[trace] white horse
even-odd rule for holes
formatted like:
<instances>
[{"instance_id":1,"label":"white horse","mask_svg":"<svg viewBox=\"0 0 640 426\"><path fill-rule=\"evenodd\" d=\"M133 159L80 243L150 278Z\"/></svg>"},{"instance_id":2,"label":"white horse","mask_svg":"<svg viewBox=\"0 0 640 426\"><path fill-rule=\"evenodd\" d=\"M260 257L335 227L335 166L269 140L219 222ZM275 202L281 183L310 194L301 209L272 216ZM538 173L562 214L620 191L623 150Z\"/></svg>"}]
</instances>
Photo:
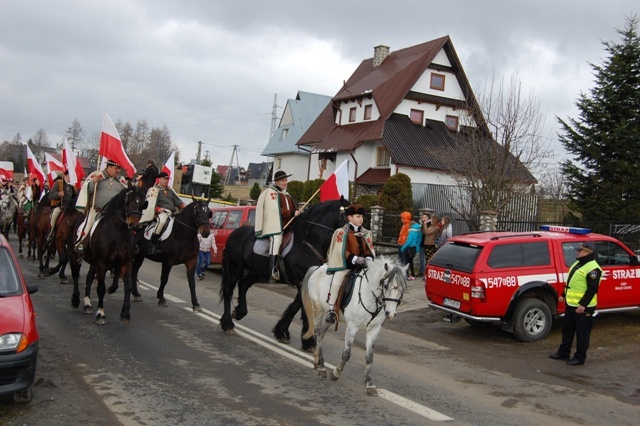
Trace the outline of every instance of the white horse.
<instances>
[{"instance_id":1,"label":"white horse","mask_svg":"<svg viewBox=\"0 0 640 426\"><path fill-rule=\"evenodd\" d=\"M8 240L8 234L16 212L17 208L17 203L14 199L10 193L3 191L0 197L0 231Z\"/></svg>"},{"instance_id":2,"label":"white horse","mask_svg":"<svg viewBox=\"0 0 640 426\"><path fill-rule=\"evenodd\" d=\"M397 314L397 308L406 289L406 272L408 265L403 267L384 257L380 257L375 260L367 262L367 267L362 270L355 279L352 296L342 315L346 323L345 342L340 363L331 373L331 380L338 380L346 362L350 359L352 344L359 329L366 329L365 379L367 395L377 396L377 391L370 378L370 373L373 360L374 346L385 318L393 319ZM302 283L302 298L310 329L302 338L307 339L313 335L317 343L314 352L314 366L321 377L327 377L322 348L322 341L331 324L326 323L325 318L329 309L327 298L333 275L327 275L327 264L317 267L313 267L309 269Z\"/></svg>"}]
</instances>

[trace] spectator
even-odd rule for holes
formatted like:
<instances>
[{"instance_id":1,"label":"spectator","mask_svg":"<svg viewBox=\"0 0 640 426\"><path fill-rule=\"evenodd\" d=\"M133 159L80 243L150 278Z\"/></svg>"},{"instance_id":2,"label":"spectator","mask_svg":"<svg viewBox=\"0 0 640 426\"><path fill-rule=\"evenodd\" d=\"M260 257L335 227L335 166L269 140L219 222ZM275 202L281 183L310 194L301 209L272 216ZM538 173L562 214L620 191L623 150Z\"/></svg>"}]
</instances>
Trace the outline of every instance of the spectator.
<instances>
[{"instance_id":1,"label":"spectator","mask_svg":"<svg viewBox=\"0 0 640 426\"><path fill-rule=\"evenodd\" d=\"M449 238L453 236L452 229L451 220L449 216L443 216L441 224L442 224L441 234L438 243L438 248L439 248L446 244Z\"/></svg>"},{"instance_id":2,"label":"spectator","mask_svg":"<svg viewBox=\"0 0 640 426\"><path fill-rule=\"evenodd\" d=\"M415 280L415 274L413 262L416 254L420 249L421 241L421 228L419 224L413 220L411 220L407 239L405 243L401 248L401 252L402 252L405 260L405 264L409 263L409 269L408 280Z\"/></svg>"},{"instance_id":3,"label":"spectator","mask_svg":"<svg viewBox=\"0 0 640 426\"><path fill-rule=\"evenodd\" d=\"M211 231L208 236L209 237L204 238L198 232L199 250L196 271L196 278L200 280L204 279L204 274L206 270L210 264L210 250L213 249L215 256L217 253L217 249L214 235Z\"/></svg>"},{"instance_id":4,"label":"spectator","mask_svg":"<svg viewBox=\"0 0 640 426\"><path fill-rule=\"evenodd\" d=\"M420 250L419 257L420 265L418 277L422 277L426 266L425 253L424 238L421 238ZM426 225L426 227L431 227L431 214L424 212L422 215L420 223L421 227Z\"/></svg>"},{"instance_id":5,"label":"spectator","mask_svg":"<svg viewBox=\"0 0 640 426\"><path fill-rule=\"evenodd\" d=\"M436 214L433 214L431 218L432 226L427 227L426 224L422 224L422 232L424 239L423 245L425 246L425 262L427 265L430 259L436 251L436 239L441 229L441 224L439 223L439 219Z\"/></svg>"},{"instance_id":6,"label":"spectator","mask_svg":"<svg viewBox=\"0 0 640 426\"><path fill-rule=\"evenodd\" d=\"M400 230L399 235L397 242L398 246L398 257L401 264L405 266L406 262L403 255L402 246L406 243L408 236L409 231L410 223L412 219L412 213L407 211L400 214L400 218L403 224Z\"/></svg>"}]
</instances>

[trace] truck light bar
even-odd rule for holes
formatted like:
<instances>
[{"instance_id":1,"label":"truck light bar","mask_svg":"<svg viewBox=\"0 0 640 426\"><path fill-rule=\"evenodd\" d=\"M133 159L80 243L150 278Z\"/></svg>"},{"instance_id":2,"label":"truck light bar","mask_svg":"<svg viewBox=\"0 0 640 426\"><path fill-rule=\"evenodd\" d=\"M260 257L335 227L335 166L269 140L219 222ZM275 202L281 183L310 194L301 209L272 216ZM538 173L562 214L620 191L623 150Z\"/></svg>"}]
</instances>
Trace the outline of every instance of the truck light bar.
<instances>
[{"instance_id":1,"label":"truck light bar","mask_svg":"<svg viewBox=\"0 0 640 426\"><path fill-rule=\"evenodd\" d=\"M545 231L558 232L563 233L578 234L582 235L591 233L591 229L587 228L572 227L552 225L541 225L540 228L541 231Z\"/></svg>"}]
</instances>

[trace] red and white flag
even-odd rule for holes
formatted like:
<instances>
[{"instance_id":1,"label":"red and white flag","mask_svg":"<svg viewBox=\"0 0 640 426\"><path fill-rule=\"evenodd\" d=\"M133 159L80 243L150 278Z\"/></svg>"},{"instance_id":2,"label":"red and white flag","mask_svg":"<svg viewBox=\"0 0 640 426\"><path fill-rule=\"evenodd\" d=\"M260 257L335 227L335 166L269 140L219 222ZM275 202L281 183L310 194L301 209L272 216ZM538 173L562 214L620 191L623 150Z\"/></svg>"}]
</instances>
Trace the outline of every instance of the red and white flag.
<instances>
[{"instance_id":1,"label":"red and white flag","mask_svg":"<svg viewBox=\"0 0 640 426\"><path fill-rule=\"evenodd\" d=\"M14 167L13 162L9 161L0 161L0 179L8 180L9 179L13 179L14 173Z\"/></svg>"},{"instance_id":2,"label":"red and white flag","mask_svg":"<svg viewBox=\"0 0 640 426\"><path fill-rule=\"evenodd\" d=\"M45 181L45 174L41 166L35 156L30 149L28 145L26 145L27 153L27 165L28 171L30 175L34 175L38 178L40 185L44 185Z\"/></svg>"},{"instance_id":3,"label":"red and white flag","mask_svg":"<svg viewBox=\"0 0 640 426\"><path fill-rule=\"evenodd\" d=\"M174 176L174 152L172 152L167 160L163 166L161 172L165 172L168 174L169 178L168 185L170 188L173 186Z\"/></svg>"},{"instance_id":4,"label":"red and white flag","mask_svg":"<svg viewBox=\"0 0 640 426\"><path fill-rule=\"evenodd\" d=\"M125 152L118 132L110 117L105 112L103 120L103 124L100 142L99 155L115 162L125 169L129 178L133 177L136 171L135 167L128 157Z\"/></svg>"},{"instance_id":5,"label":"red and white flag","mask_svg":"<svg viewBox=\"0 0 640 426\"><path fill-rule=\"evenodd\" d=\"M47 173L48 171L47 177L50 189L52 188L54 179L57 177L57 172L62 172L63 174L65 169L63 163L58 160L54 157L48 153L45 153L45 161L47 168Z\"/></svg>"},{"instance_id":6,"label":"red and white flag","mask_svg":"<svg viewBox=\"0 0 640 426\"><path fill-rule=\"evenodd\" d=\"M344 160L321 186L320 189L320 201L339 200L343 195L346 200L349 196L349 183L348 160Z\"/></svg>"},{"instance_id":7,"label":"red and white flag","mask_svg":"<svg viewBox=\"0 0 640 426\"><path fill-rule=\"evenodd\" d=\"M69 175L69 183L76 186L79 189L82 185L82 181L85 175L85 173L75 154L72 150L65 137L63 144L63 163L68 171Z\"/></svg>"}]
</instances>

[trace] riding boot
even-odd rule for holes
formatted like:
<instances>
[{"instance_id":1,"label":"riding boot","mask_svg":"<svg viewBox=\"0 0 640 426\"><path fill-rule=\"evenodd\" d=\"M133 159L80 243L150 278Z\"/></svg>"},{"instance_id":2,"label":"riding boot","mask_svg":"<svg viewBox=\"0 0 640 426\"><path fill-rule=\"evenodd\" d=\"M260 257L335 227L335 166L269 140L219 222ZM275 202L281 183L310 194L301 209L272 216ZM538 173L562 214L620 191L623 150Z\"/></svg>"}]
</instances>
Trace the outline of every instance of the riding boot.
<instances>
[{"instance_id":1,"label":"riding boot","mask_svg":"<svg viewBox=\"0 0 640 426\"><path fill-rule=\"evenodd\" d=\"M327 297L327 301L329 305L329 311L326 317L325 322L329 324L335 324L337 320L337 315L334 309L334 305L336 301L338 294L340 286L338 285L334 285L335 275L334 275Z\"/></svg>"},{"instance_id":2,"label":"riding boot","mask_svg":"<svg viewBox=\"0 0 640 426\"><path fill-rule=\"evenodd\" d=\"M269 270L270 278L269 283L273 283L277 282L280 278L278 269L277 268L277 260L278 256L276 255L270 255L269 258Z\"/></svg>"},{"instance_id":3,"label":"riding boot","mask_svg":"<svg viewBox=\"0 0 640 426\"><path fill-rule=\"evenodd\" d=\"M157 243L160 235L153 233L150 240L150 245L148 250L148 254L153 255L158 255L162 253L157 247Z\"/></svg>"}]
</instances>

